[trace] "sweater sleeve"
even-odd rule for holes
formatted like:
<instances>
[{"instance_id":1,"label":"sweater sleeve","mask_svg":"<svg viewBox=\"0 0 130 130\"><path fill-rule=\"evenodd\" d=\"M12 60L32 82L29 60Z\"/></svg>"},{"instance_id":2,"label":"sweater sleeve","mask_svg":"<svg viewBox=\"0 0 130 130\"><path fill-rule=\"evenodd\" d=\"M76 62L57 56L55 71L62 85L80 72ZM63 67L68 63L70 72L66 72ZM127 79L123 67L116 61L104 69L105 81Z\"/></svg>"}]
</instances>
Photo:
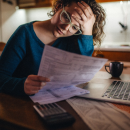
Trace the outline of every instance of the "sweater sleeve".
<instances>
[{"instance_id":1,"label":"sweater sleeve","mask_svg":"<svg viewBox=\"0 0 130 130\"><path fill-rule=\"evenodd\" d=\"M88 56L92 56L92 54L94 50L93 40L93 36L91 35L79 35L78 40L79 49L81 54L84 55Z\"/></svg>"},{"instance_id":2,"label":"sweater sleeve","mask_svg":"<svg viewBox=\"0 0 130 130\"><path fill-rule=\"evenodd\" d=\"M26 43L25 45L26 37L26 30L24 26L25 25L22 25L18 27L18 28L13 34L8 41L4 49L0 58L0 92L2 92L15 95L25 95L24 90L24 83L27 77L21 78L14 77L12 76L15 70L26 54Z\"/></svg>"}]
</instances>

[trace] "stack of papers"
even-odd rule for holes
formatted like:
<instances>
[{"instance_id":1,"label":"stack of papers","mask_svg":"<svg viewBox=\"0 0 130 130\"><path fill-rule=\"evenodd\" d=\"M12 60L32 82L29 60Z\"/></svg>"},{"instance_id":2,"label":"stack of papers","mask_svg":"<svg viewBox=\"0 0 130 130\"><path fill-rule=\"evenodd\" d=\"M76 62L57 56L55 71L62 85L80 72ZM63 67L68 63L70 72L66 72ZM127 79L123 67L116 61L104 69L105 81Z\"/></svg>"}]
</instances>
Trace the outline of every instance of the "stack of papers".
<instances>
[{"instance_id":1,"label":"stack of papers","mask_svg":"<svg viewBox=\"0 0 130 130\"><path fill-rule=\"evenodd\" d=\"M85 83L91 80L94 76L103 66L107 61L107 59L97 58L85 56L68 52L61 50L51 46L45 45L39 69L38 75L50 78L51 81L46 84L38 93L33 96L30 96L30 98L34 101L32 102L37 102L41 104L44 104L51 103L67 99L74 96L84 94L89 93L89 91L76 87L76 85L80 84Z\"/></svg>"},{"instance_id":2,"label":"stack of papers","mask_svg":"<svg viewBox=\"0 0 130 130\"><path fill-rule=\"evenodd\" d=\"M67 101L76 112L90 128L92 130L129 130L130 128L130 114L120 110L110 103L99 101L95 101L87 99L79 98L75 97L73 98L67 100Z\"/></svg>"}]
</instances>

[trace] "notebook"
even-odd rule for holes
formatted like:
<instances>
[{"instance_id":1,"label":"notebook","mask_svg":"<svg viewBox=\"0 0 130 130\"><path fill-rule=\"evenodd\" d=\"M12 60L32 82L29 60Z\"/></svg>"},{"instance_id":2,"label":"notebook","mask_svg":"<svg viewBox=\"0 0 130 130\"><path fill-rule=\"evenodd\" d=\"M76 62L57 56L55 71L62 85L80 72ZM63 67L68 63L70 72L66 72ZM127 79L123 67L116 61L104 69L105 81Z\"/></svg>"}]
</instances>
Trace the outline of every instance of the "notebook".
<instances>
[{"instance_id":1,"label":"notebook","mask_svg":"<svg viewBox=\"0 0 130 130\"><path fill-rule=\"evenodd\" d=\"M130 82L119 81L118 79L118 81L114 80L116 81L111 80L107 80L104 82L98 82L100 83L93 82L89 82L85 87L84 85L83 89L86 89L90 91L90 93L89 94L85 94L78 97L82 97L92 99L104 101L107 101L115 103L126 104L130 105Z\"/></svg>"}]
</instances>

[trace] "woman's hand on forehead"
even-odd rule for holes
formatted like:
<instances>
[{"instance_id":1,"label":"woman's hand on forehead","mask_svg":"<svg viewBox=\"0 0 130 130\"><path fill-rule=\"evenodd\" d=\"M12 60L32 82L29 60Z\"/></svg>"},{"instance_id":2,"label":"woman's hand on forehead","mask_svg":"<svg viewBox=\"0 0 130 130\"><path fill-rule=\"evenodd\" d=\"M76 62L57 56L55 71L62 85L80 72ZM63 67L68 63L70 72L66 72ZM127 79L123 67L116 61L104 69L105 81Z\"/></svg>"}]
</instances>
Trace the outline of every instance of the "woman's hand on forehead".
<instances>
[{"instance_id":1,"label":"woman's hand on forehead","mask_svg":"<svg viewBox=\"0 0 130 130\"><path fill-rule=\"evenodd\" d=\"M72 16L80 25L81 31L82 29L82 34L85 35L92 35L93 26L95 22L95 17L92 10L89 5L82 1L80 4L80 2L76 3L78 4L78 7L75 7L75 9L78 15L72 14Z\"/></svg>"}]
</instances>

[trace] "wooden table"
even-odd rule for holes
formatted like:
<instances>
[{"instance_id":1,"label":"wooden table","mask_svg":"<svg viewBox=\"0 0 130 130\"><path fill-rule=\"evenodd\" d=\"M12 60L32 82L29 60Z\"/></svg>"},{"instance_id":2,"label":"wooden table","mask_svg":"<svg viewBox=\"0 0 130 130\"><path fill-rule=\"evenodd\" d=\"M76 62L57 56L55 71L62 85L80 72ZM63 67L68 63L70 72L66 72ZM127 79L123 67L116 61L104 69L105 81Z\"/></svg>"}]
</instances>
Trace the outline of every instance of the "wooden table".
<instances>
[{"instance_id":1,"label":"wooden table","mask_svg":"<svg viewBox=\"0 0 130 130\"><path fill-rule=\"evenodd\" d=\"M21 130L49 130L49 128L45 127L45 126L41 118L34 109L33 106L34 103L31 100L28 96L26 97L18 97L9 95L2 93L0 93L0 130ZM60 129L58 130L89 130L89 128L82 120L77 114L66 101L60 101L62 102L58 102L58 104L75 117L76 121L72 126L66 128ZM96 79L97 77L101 79L103 78L106 79L112 78L111 75L106 72L100 71L95 76ZM130 80L130 74L122 74L120 78L124 80ZM118 107L123 106L129 110L130 110L130 106L120 105L114 104Z\"/></svg>"}]
</instances>

